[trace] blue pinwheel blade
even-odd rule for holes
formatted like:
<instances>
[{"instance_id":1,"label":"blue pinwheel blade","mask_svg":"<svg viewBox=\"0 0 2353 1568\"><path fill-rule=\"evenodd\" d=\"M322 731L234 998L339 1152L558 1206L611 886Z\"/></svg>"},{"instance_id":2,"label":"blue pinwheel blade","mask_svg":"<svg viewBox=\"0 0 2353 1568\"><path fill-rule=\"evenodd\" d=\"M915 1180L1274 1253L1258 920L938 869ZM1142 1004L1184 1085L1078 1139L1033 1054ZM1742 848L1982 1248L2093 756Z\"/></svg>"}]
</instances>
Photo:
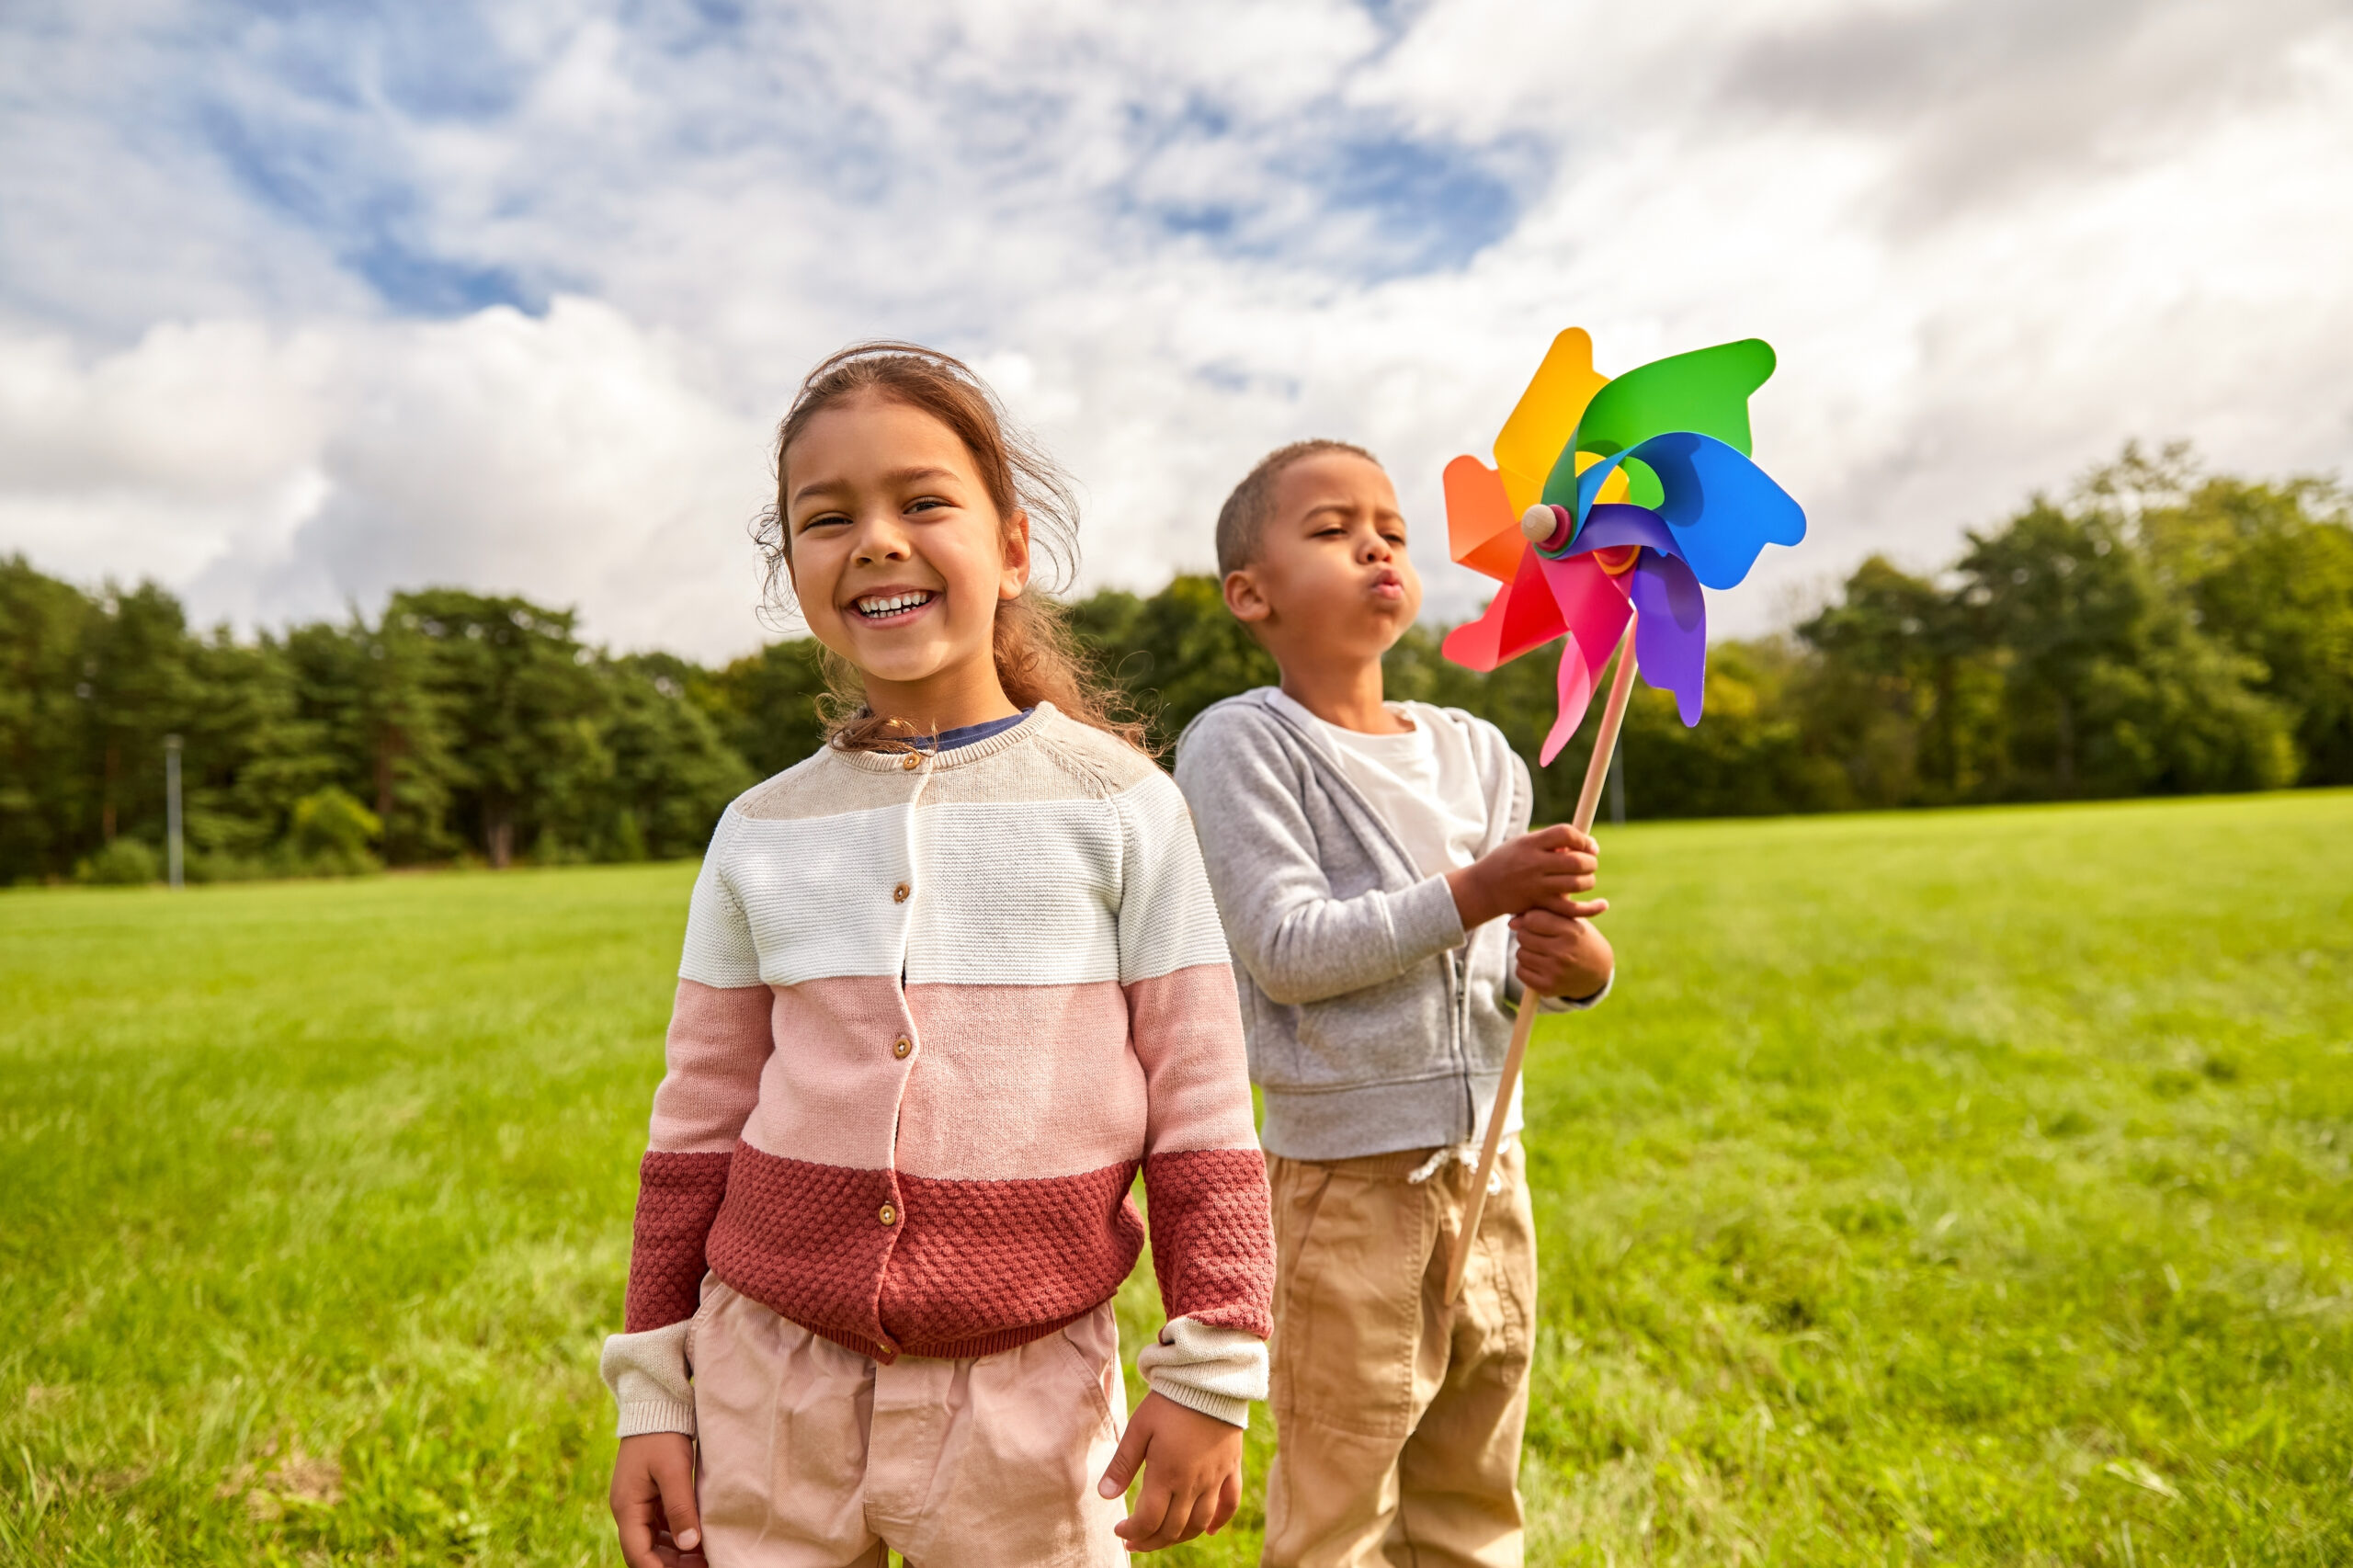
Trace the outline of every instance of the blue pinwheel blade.
<instances>
[{"instance_id":1,"label":"blue pinwheel blade","mask_svg":"<svg viewBox=\"0 0 2353 1568\"><path fill-rule=\"evenodd\" d=\"M1726 443L1699 433L1682 432L1653 437L1625 454L1642 460L1657 477L1665 494L1655 512L1676 537L1679 553L1704 586L1722 590L1741 583L1767 543L1792 546L1803 540L1806 523L1802 508L1745 454Z\"/></svg>"}]
</instances>

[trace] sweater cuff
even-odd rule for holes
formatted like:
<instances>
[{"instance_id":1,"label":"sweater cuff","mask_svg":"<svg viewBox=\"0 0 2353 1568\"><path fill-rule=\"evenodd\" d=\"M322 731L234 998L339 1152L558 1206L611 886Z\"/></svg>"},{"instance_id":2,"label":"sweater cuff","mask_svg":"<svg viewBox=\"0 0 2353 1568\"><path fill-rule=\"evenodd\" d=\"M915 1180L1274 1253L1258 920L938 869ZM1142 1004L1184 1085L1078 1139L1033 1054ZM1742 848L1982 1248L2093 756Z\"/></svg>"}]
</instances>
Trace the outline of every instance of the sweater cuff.
<instances>
[{"instance_id":1,"label":"sweater cuff","mask_svg":"<svg viewBox=\"0 0 2353 1568\"><path fill-rule=\"evenodd\" d=\"M1597 1006L1608 996L1614 983L1614 968L1601 988L1588 996L1582 998L1546 996L1540 999L1539 1013L1562 1013L1584 1010Z\"/></svg>"},{"instance_id":2,"label":"sweater cuff","mask_svg":"<svg viewBox=\"0 0 2353 1568\"><path fill-rule=\"evenodd\" d=\"M1468 937L1450 886L1444 876L1433 876L1392 899L1390 909L1400 971L1423 960L1461 946Z\"/></svg>"},{"instance_id":3,"label":"sweater cuff","mask_svg":"<svg viewBox=\"0 0 2353 1568\"><path fill-rule=\"evenodd\" d=\"M623 1437L656 1432L678 1432L691 1437L696 1430L692 1387L687 1356L687 1339L693 1322L689 1318L656 1329L608 1336L600 1358L600 1377L614 1394L619 1410L617 1436Z\"/></svg>"},{"instance_id":4,"label":"sweater cuff","mask_svg":"<svg viewBox=\"0 0 2353 1568\"><path fill-rule=\"evenodd\" d=\"M1208 1325L1189 1318L1178 1318L1165 1325L1156 1342L1144 1347L1137 1357L1137 1368L1154 1392L1183 1406L1231 1425L1247 1427L1249 1403L1267 1398L1268 1368L1266 1342L1244 1330Z\"/></svg>"}]
</instances>

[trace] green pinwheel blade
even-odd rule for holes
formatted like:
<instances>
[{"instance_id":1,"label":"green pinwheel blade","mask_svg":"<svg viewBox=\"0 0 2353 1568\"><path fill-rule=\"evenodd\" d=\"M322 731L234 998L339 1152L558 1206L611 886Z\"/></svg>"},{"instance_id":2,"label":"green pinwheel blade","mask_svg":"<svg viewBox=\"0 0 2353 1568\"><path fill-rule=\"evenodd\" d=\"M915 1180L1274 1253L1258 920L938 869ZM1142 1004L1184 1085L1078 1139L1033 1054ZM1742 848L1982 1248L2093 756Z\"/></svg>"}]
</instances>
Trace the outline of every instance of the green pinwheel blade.
<instances>
[{"instance_id":1,"label":"green pinwheel blade","mask_svg":"<svg viewBox=\"0 0 2353 1568\"><path fill-rule=\"evenodd\" d=\"M1775 353L1767 342L1753 337L1655 360L1612 379L1591 398L1568 445L1562 451L1544 486L1544 502L1574 506L1576 453L1590 452L1606 458L1660 434L1686 431L1711 437L1747 455L1752 449L1747 398L1768 379L1776 365Z\"/></svg>"}]
</instances>

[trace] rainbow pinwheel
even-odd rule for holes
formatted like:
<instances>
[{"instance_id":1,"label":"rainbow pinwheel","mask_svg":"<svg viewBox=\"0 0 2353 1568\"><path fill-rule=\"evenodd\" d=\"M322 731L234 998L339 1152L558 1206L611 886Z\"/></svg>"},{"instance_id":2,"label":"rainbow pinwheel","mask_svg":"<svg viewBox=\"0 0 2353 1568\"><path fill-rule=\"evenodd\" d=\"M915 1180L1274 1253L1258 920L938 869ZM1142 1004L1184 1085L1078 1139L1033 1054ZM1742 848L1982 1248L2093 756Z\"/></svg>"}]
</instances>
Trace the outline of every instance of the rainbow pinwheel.
<instances>
[{"instance_id":1,"label":"rainbow pinwheel","mask_svg":"<svg viewBox=\"0 0 2353 1568\"><path fill-rule=\"evenodd\" d=\"M1655 360L1611 380L1594 370L1589 335L1573 327L1558 335L1495 443L1495 469L1465 455L1447 465L1444 483L1452 559L1504 584L1481 619L1454 629L1442 646L1449 660L1483 672L1566 634L1558 674L1559 710L1540 757L1549 765L1580 724L1598 675L1634 617L1634 663L1651 686L1673 691L1686 725L1697 724L1703 705L1706 641L1704 588L1727 589L1742 581L1767 543L1796 545L1805 534L1803 510L1752 461L1747 399L1772 373L1776 357L1768 344L1753 338Z\"/></svg>"}]
</instances>

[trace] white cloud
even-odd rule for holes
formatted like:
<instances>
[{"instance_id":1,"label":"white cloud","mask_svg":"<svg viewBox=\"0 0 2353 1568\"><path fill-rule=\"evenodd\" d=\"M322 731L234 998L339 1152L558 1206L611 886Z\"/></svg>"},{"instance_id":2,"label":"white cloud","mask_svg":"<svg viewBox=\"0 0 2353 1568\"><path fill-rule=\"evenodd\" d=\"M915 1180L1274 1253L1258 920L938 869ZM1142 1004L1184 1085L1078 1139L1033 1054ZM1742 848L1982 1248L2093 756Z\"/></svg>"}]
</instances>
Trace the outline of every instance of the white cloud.
<instances>
[{"instance_id":1,"label":"white cloud","mask_svg":"<svg viewBox=\"0 0 2353 1568\"><path fill-rule=\"evenodd\" d=\"M1483 585L1444 562L1437 472L1454 451L1483 449L1554 330L1586 324L1608 369L1734 335L1771 338L1783 366L1756 403L1760 460L1811 507L1814 536L1717 607L1719 629L1753 630L1871 549L1927 567L2033 488L2059 484L2130 437L2194 437L2215 462L2258 472L2341 466L2353 452L2353 402L2337 364L2353 304L2353 28L2305 0L2211 12L2185 3L2088 6L2053 35L2032 8L1804 0L1772 8L1554 6L1440 0L1395 26L1351 6L757 7L737 27L689 7L579 5L471 15L448 7L373 22L177 10L59 24L5 41L8 166L1 169L0 545L82 577L153 572L209 615L273 622L424 581L460 581L583 606L594 635L713 655L756 642L756 564L743 531L767 484L765 435L808 363L852 337L909 335L972 356L1086 487L1087 582L1144 586L1209 562L1211 519L1227 486L1267 447L1311 432L1367 440L1397 472L1438 612L1469 613Z\"/></svg>"}]
</instances>

